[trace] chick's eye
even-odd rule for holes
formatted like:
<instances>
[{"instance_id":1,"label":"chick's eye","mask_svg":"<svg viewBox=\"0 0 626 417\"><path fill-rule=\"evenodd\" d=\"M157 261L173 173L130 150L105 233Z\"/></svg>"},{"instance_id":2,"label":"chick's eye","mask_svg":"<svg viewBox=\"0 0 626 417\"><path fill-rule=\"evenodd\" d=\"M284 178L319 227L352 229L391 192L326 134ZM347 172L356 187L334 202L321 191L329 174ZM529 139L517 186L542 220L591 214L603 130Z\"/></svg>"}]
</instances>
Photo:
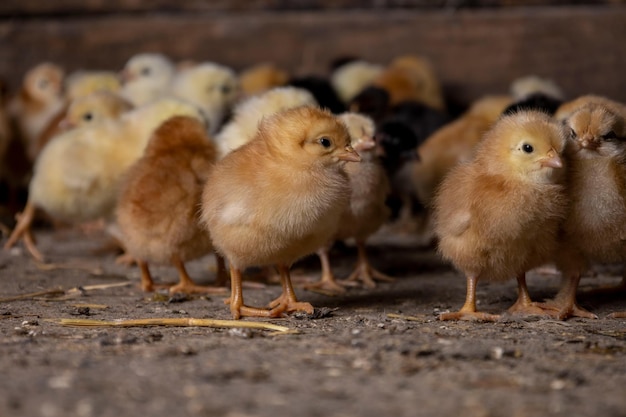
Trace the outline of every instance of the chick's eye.
<instances>
[{"instance_id":1,"label":"chick's eye","mask_svg":"<svg viewBox=\"0 0 626 417\"><path fill-rule=\"evenodd\" d=\"M330 139L326 137L323 137L319 139L319 143L325 148L329 148L332 144L332 143Z\"/></svg>"},{"instance_id":2,"label":"chick's eye","mask_svg":"<svg viewBox=\"0 0 626 417\"><path fill-rule=\"evenodd\" d=\"M46 89L47 88L49 83L47 79L42 79L38 81L38 87L42 89Z\"/></svg>"},{"instance_id":3,"label":"chick's eye","mask_svg":"<svg viewBox=\"0 0 626 417\"><path fill-rule=\"evenodd\" d=\"M142 67L141 74L145 76L146 76L150 75L151 71L152 70L148 67L144 67L143 69Z\"/></svg>"},{"instance_id":4,"label":"chick's eye","mask_svg":"<svg viewBox=\"0 0 626 417\"><path fill-rule=\"evenodd\" d=\"M570 129L569 134L569 136L573 139L575 139L577 136L576 131L574 129Z\"/></svg>"},{"instance_id":5,"label":"chick's eye","mask_svg":"<svg viewBox=\"0 0 626 417\"><path fill-rule=\"evenodd\" d=\"M231 91L231 87L227 85L225 85L221 87L221 90L224 95L229 94Z\"/></svg>"},{"instance_id":6,"label":"chick's eye","mask_svg":"<svg viewBox=\"0 0 626 417\"><path fill-rule=\"evenodd\" d=\"M83 115L83 120L87 121L91 121L93 118L93 117L92 113L87 113Z\"/></svg>"},{"instance_id":7,"label":"chick's eye","mask_svg":"<svg viewBox=\"0 0 626 417\"><path fill-rule=\"evenodd\" d=\"M522 149L524 152L529 154L533 152L534 150L533 146L529 144L523 144L522 147Z\"/></svg>"},{"instance_id":8,"label":"chick's eye","mask_svg":"<svg viewBox=\"0 0 626 417\"><path fill-rule=\"evenodd\" d=\"M610 132L602 136L602 139L606 141L612 141L617 139L618 138L615 132L614 131L610 131Z\"/></svg>"}]
</instances>

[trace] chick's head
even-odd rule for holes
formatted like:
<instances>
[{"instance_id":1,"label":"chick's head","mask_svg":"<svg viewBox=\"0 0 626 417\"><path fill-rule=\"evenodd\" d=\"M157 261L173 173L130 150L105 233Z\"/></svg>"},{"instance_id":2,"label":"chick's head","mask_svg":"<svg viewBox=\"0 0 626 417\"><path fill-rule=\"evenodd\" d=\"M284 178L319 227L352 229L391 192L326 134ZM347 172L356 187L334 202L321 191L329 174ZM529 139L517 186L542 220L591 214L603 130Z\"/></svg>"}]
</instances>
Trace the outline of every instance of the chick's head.
<instances>
[{"instance_id":1,"label":"chick's head","mask_svg":"<svg viewBox=\"0 0 626 417\"><path fill-rule=\"evenodd\" d=\"M341 122L345 125L348 130L351 142L351 146L362 156L366 155L373 155L373 152L367 152L376 148L376 143L374 139L375 129L375 125L372 119L362 114L347 112L338 116Z\"/></svg>"},{"instance_id":2,"label":"chick's head","mask_svg":"<svg viewBox=\"0 0 626 417\"><path fill-rule=\"evenodd\" d=\"M66 95L69 100L73 100L87 96L95 92L101 91L118 92L121 88L121 83L119 78L116 73L109 71L77 71L68 76L65 83L66 87Z\"/></svg>"},{"instance_id":3,"label":"chick's head","mask_svg":"<svg viewBox=\"0 0 626 417\"><path fill-rule=\"evenodd\" d=\"M272 153L288 159L292 163L307 166L342 166L346 161L360 162L360 157L351 145L350 137L347 129L343 123L329 112L315 107L303 106L277 113L262 121L259 127L259 133L260 139L265 141Z\"/></svg>"},{"instance_id":4,"label":"chick's head","mask_svg":"<svg viewBox=\"0 0 626 417\"><path fill-rule=\"evenodd\" d=\"M68 108L66 115L60 123L61 127L66 128L72 128L96 122L115 119L122 114L134 108L128 101L116 94L104 91L100 91L72 101Z\"/></svg>"},{"instance_id":5,"label":"chick's head","mask_svg":"<svg viewBox=\"0 0 626 417\"><path fill-rule=\"evenodd\" d=\"M57 65L50 63L43 63L36 66L27 72L24 79L24 88L26 93L36 100L43 103L49 103L61 97L63 87L64 71Z\"/></svg>"},{"instance_id":6,"label":"chick's head","mask_svg":"<svg viewBox=\"0 0 626 417\"><path fill-rule=\"evenodd\" d=\"M165 56L160 54L146 53L142 53L134 56L127 61L121 73L122 84L139 81L160 84L167 84L175 72L175 67L171 61Z\"/></svg>"},{"instance_id":7,"label":"chick's head","mask_svg":"<svg viewBox=\"0 0 626 417\"><path fill-rule=\"evenodd\" d=\"M580 158L608 157L610 158L621 157L626 157L626 121L623 115L612 109L602 104L594 103L582 107L573 113L569 118L565 120L565 124L569 131L569 136L573 141L573 148Z\"/></svg>"},{"instance_id":8,"label":"chick's head","mask_svg":"<svg viewBox=\"0 0 626 417\"><path fill-rule=\"evenodd\" d=\"M523 181L537 183L555 183L563 176L563 162L562 155L565 149L566 141L564 130L561 125L554 121L546 114L535 111L525 111L502 117L485 136L477 153L477 159L490 171Z\"/></svg>"}]
</instances>

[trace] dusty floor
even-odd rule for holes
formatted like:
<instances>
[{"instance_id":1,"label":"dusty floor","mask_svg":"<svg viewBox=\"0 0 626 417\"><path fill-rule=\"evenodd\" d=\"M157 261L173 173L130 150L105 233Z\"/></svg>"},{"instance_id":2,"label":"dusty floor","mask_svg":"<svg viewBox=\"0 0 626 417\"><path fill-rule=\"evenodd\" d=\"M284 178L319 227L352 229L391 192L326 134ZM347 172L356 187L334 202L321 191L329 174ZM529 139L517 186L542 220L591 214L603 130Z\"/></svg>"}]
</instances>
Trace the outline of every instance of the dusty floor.
<instances>
[{"instance_id":1,"label":"dusty floor","mask_svg":"<svg viewBox=\"0 0 626 417\"><path fill-rule=\"evenodd\" d=\"M0 306L0 368L0 416L230 416L464 416L626 416L626 321L604 318L611 311L626 309L625 295L601 296L583 294L587 290L602 284L619 283L620 268L604 268L596 278L583 279L580 301L601 317L597 320L572 319L564 322L545 319L527 320L504 319L497 323L438 322L436 313L461 307L465 292L465 281L432 253L409 242L383 238L370 248L375 264L398 279L392 284L382 284L375 290L351 289L346 296L332 297L296 289L301 299L313 303L321 313L318 318L294 316L272 322L297 330L297 334L274 334L270 331L189 327L113 328L64 327L48 319L71 318L111 319L181 317L231 319L221 295L180 301L142 293L138 288L138 270L114 265L114 254L93 256L92 252L103 240L67 233L38 233L40 246L50 262L80 264L88 269L40 269L22 250L0 251L1 298L50 289L128 282L126 286L72 293L74 297L2 302ZM501 312L515 299L515 282L479 285L478 296L483 310ZM559 278L531 275L528 282L535 300L553 295ZM247 304L263 305L279 294L279 287L271 285L263 289L244 288ZM213 280L212 257L191 263L190 272L199 282ZM334 251L336 273L346 275L354 260L353 248ZM309 259L296 266L295 276L318 273L317 260ZM174 270L163 267L153 271L160 279L174 279Z\"/></svg>"}]
</instances>

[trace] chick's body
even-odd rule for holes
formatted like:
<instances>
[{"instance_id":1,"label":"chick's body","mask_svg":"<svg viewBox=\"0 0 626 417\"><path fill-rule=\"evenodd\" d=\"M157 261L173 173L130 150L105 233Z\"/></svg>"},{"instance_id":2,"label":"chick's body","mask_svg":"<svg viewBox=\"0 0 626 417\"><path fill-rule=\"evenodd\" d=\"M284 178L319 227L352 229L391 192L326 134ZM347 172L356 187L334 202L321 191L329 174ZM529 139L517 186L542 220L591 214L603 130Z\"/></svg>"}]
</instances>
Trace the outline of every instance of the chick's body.
<instances>
[{"instance_id":1,"label":"chick's body","mask_svg":"<svg viewBox=\"0 0 626 417\"><path fill-rule=\"evenodd\" d=\"M475 285L478 280L504 280L514 277L518 279L520 295L511 311L534 314L542 311L532 306L525 286L525 272L550 260L556 247L558 227L565 215L566 204L561 155L566 144L562 129L546 115L535 112L523 112L501 119L488 133L477 150L474 161L458 166L446 177L435 199L435 230L439 238L439 252L467 276L468 292L465 305L459 312L441 315L442 319L474 318L493 319L498 316L475 312Z\"/></svg>"},{"instance_id":2,"label":"chick's body","mask_svg":"<svg viewBox=\"0 0 626 417\"><path fill-rule=\"evenodd\" d=\"M203 193L202 218L212 237L215 248L229 260L231 267L231 312L235 318L245 315L279 315L284 311L302 309L312 313L312 307L307 303L297 303L288 274L288 267L296 260L316 250L328 241L337 229L339 219L349 200L349 180L343 169L344 160L359 160L351 147L345 127L328 113L312 107L300 107L275 114L262 122L258 133L253 140L221 160L210 175ZM253 309L244 305L241 293L241 271L248 266L278 265L283 285L283 294L272 310Z\"/></svg>"},{"instance_id":3,"label":"chick's body","mask_svg":"<svg viewBox=\"0 0 626 417\"><path fill-rule=\"evenodd\" d=\"M572 142L568 150L570 165L568 180L568 194L571 205L563 225L563 237L556 256L556 263L563 275L561 289L555 299L543 305L550 314L562 319L572 316L594 318L595 315L579 307L576 302L576 291L581 275L592 263L622 262L626 260L626 169L626 112L621 104L604 98L594 97L590 100L579 100L580 107L572 109L565 122L570 131Z\"/></svg>"},{"instance_id":4,"label":"chick's body","mask_svg":"<svg viewBox=\"0 0 626 417\"><path fill-rule=\"evenodd\" d=\"M122 241L127 252L137 259L142 271L142 285L145 291L154 288L148 270L148 262L165 264L172 263L179 269L180 284L170 289L174 292L208 292L210 288L193 285L182 263L208 254L212 249L210 238L206 230L199 225L199 209L203 187L216 158L216 152L206 133L204 126L198 119L178 115L166 121L153 134L142 157L125 173L116 210L116 219L122 233Z\"/></svg>"},{"instance_id":5,"label":"chick's body","mask_svg":"<svg viewBox=\"0 0 626 417\"><path fill-rule=\"evenodd\" d=\"M337 230L333 236L333 240L343 240L354 238L358 249L358 261L357 266L347 281L361 280L366 287L372 288L376 286L374 278L385 280L391 279L372 268L367 257L365 246L366 239L379 229L389 216L389 210L385 204L386 198L389 193L389 183L385 172L376 154L374 136L375 128L373 120L366 116L355 113L343 113L338 118L346 125L351 139L351 144L361 157L361 162L357 164L348 164L345 168L350 184L350 200L342 214ZM330 268L330 264L328 259L329 245L325 245L317 252L322 262L322 279L316 283L308 286L310 288L319 288L333 292L343 292L344 288L337 282Z\"/></svg>"}]
</instances>

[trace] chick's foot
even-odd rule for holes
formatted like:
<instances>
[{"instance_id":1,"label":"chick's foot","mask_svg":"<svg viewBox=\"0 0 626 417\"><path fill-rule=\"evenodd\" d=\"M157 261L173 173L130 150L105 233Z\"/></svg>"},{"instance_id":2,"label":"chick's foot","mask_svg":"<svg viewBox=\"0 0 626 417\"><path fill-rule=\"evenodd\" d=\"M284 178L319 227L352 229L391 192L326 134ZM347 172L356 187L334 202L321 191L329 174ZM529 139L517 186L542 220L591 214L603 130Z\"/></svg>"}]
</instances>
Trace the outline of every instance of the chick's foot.
<instances>
[{"instance_id":1,"label":"chick's foot","mask_svg":"<svg viewBox=\"0 0 626 417\"><path fill-rule=\"evenodd\" d=\"M534 303L534 305L542 309L546 314L555 319L562 320L573 317L578 317L592 319L597 319L598 316L581 307L574 301L563 301L558 299L554 299L541 303Z\"/></svg>"},{"instance_id":2,"label":"chick's foot","mask_svg":"<svg viewBox=\"0 0 626 417\"><path fill-rule=\"evenodd\" d=\"M457 312L443 313L439 315L439 320L445 321L450 320L480 321L494 322L500 320L500 315L496 315L482 312L472 311L464 311L463 309Z\"/></svg>"}]
</instances>

